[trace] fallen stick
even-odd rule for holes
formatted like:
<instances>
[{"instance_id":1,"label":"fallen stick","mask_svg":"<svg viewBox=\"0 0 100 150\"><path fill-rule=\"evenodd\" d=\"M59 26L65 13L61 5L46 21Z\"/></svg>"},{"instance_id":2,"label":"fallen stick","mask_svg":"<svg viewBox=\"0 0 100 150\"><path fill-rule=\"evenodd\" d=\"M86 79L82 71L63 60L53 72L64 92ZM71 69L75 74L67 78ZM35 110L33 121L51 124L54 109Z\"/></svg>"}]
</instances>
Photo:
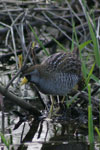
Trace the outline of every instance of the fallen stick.
<instances>
[{"instance_id":1,"label":"fallen stick","mask_svg":"<svg viewBox=\"0 0 100 150\"><path fill-rule=\"evenodd\" d=\"M41 112L37 110L35 106L33 106L30 104L26 102L25 101L25 100L15 95L7 90L6 89L3 85L0 85L0 93L4 96L10 101L16 105L17 105L26 110L29 111L30 115L31 114L36 118L37 118L43 114L39 113Z\"/></svg>"}]
</instances>

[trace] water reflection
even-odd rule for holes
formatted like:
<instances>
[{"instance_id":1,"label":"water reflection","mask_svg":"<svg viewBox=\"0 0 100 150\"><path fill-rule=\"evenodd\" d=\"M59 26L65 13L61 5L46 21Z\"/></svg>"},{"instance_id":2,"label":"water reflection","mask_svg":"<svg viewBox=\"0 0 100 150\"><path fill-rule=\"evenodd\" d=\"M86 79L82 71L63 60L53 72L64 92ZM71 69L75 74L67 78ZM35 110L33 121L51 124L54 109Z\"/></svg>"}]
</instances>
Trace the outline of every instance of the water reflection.
<instances>
[{"instance_id":1,"label":"water reflection","mask_svg":"<svg viewBox=\"0 0 100 150\"><path fill-rule=\"evenodd\" d=\"M51 144L44 144L41 150L88 150L88 145L85 143L81 143L77 142L79 143L75 142L71 142L67 144L53 144L55 145Z\"/></svg>"},{"instance_id":2,"label":"water reflection","mask_svg":"<svg viewBox=\"0 0 100 150\"><path fill-rule=\"evenodd\" d=\"M86 131L81 129L76 125L70 122L54 122L51 120L48 119L44 120L40 120L26 121L21 124L16 130L12 130L14 129L14 121L13 124L9 124L9 127L6 127L11 129L9 135L8 132L10 130L4 130L8 133L5 133L5 137L9 138L9 140L11 135L12 137L12 144L10 149L17 150L57 150L93 150L95 149L94 146L90 146L88 145L87 134L85 133L88 133L86 129ZM12 115L11 117L11 123L12 121ZM99 148L96 148L96 150L99 150ZM5 147L4 149L6 150ZM15 117L14 118L15 120ZM16 126L16 123L15 124Z\"/></svg>"}]
</instances>

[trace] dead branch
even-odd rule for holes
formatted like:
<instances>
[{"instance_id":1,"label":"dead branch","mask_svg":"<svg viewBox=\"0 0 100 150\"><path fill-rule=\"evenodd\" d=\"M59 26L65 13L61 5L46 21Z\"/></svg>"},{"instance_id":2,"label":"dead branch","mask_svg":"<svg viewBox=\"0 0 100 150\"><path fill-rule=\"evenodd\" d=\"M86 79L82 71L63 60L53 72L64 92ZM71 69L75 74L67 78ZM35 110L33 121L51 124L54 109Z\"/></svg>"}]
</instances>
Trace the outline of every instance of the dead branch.
<instances>
[{"instance_id":1,"label":"dead branch","mask_svg":"<svg viewBox=\"0 0 100 150\"><path fill-rule=\"evenodd\" d=\"M25 101L25 100L15 95L9 91L7 90L6 89L3 85L0 85L0 93L4 96L10 101L16 105L20 106L23 110L24 109L34 116L36 118L38 118L40 116L41 116L40 110L39 112L35 107L36 106L33 106L30 104L26 102Z\"/></svg>"}]
</instances>

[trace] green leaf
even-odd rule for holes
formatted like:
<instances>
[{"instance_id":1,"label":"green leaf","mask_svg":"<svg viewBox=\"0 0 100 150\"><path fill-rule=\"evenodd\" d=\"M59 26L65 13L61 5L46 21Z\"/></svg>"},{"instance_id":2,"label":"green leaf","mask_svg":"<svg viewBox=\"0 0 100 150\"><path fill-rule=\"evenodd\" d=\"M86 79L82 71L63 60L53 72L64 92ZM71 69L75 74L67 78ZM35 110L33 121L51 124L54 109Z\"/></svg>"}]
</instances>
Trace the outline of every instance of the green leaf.
<instances>
[{"instance_id":1,"label":"green leaf","mask_svg":"<svg viewBox=\"0 0 100 150\"><path fill-rule=\"evenodd\" d=\"M81 49L85 48L85 46L86 46L92 42L92 40L87 40L89 41L86 41L83 43L79 45L79 50L83 50Z\"/></svg>"}]
</instances>

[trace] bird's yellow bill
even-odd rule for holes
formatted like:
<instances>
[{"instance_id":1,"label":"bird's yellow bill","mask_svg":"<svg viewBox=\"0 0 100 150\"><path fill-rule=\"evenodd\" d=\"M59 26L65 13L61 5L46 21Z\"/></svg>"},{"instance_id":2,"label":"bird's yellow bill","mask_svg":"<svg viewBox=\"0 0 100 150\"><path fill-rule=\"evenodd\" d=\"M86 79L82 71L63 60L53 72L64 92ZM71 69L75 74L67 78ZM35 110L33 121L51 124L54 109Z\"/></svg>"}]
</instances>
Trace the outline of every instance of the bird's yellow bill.
<instances>
[{"instance_id":1,"label":"bird's yellow bill","mask_svg":"<svg viewBox=\"0 0 100 150\"><path fill-rule=\"evenodd\" d=\"M21 82L21 86L27 83L28 81L26 77L24 77Z\"/></svg>"}]
</instances>

